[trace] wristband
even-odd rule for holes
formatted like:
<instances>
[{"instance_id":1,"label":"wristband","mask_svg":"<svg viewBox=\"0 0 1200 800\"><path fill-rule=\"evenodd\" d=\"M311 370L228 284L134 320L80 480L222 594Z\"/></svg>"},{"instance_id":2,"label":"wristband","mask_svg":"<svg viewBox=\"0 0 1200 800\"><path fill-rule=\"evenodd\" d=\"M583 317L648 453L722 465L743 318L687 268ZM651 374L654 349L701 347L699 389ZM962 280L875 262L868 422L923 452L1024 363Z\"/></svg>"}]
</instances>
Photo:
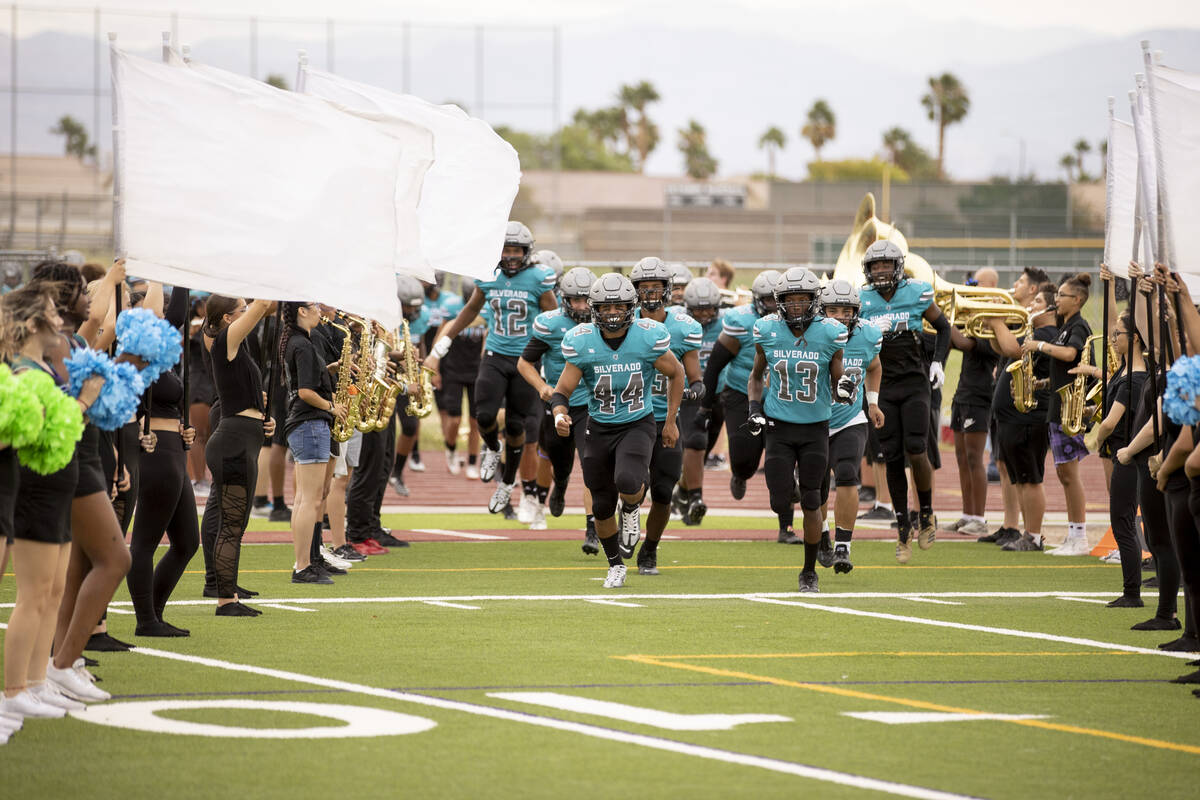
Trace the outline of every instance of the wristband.
<instances>
[{"instance_id":1,"label":"wristband","mask_svg":"<svg viewBox=\"0 0 1200 800\"><path fill-rule=\"evenodd\" d=\"M1045 343L1044 341L1039 341L1038 344L1037 350L1039 353L1043 352Z\"/></svg>"},{"instance_id":2,"label":"wristband","mask_svg":"<svg viewBox=\"0 0 1200 800\"><path fill-rule=\"evenodd\" d=\"M569 408L569 398L565 395L559 392L554 392L549 402L549 406L551 409L560 406Z\"/></svg>"},{"instance_id":3,"label":"wristband","mask_svg":"<svg viewBox=\"0 0 1200 800\"><path fill-rule=\"evenodd\" d=\"M431 349L431 354L439 359L443 358L448 352L453 341L447 336L442 336L436 341Z\"/></svg>"},{"instance_id":4,"label":"wristband","mask_svg":"<svg viewBox=\"0 0 1200 800\"><path fill-rule=\"evenodd\" d=\"M749 401L748 408L748 412L750 416L764 416L763 402L759 401Z\"/></svg>"},{"instance_id":5,"label":"wristband","mask_svg":"<svg viewBox=\"0 0 1200 800\"><path fill-rule=\"evenodd\" d=\"M879 396L879 392L875 391L866 391L865 394L867 401L869 405L878 405Z\"/></svg>"}]
</instances>

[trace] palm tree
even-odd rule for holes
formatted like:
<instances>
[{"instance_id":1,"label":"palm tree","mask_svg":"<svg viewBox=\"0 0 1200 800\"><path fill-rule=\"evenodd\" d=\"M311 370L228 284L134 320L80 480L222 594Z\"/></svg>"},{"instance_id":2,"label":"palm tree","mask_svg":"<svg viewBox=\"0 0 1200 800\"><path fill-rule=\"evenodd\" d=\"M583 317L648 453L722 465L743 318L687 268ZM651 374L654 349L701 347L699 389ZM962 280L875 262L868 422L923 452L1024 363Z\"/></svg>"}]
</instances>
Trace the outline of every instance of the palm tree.
<instances>
[{"instance_id":1,"label":"palm tree","mask_svg":"<svg viewBox=\"0 0 1200 800\"><path fill-rule=\"evenodd\" d=\"M944 143L945 131L948 126L961 121L968 113L970 106L970 100L966 89L952 73L945 73L928 78L929 90L920 100L927 113L928 118L936 123L938 131L937 171L939 177L944 178Z\"/></svg>"},{"instance_id":2,"label":"palm tree","mask_svg":"<svg viewBox=\"0 0 1200 800\"><path fill-rule=\"evenodd\" d=\"M758 148L767 150L768 160L768 175L773 179L776 175L776 155L779 150L786 146L786 136L780 128L772 126L762 134L758 142Z\"/></svg>"},{"instance_id":3,"label":"palm tree","mask_svg":"<svg viewBox=\"0 0 1200 800\"><path fill-rule=\"evenodd\" d=\"M1084 155L1091 151L1091 145L1086 139L1081 138L1076 141L1073 147L1076 154L1076 165L1078 169L1078 174L1079 180L1083 181L1085 174L1083 160Z\"/></svg>"},{"instance_id":4,"label":"palm tree","mask_svg":"<svg viewBox=\"0 0 1200 800\"><path fill-rule=\"evenodd\" d=\"M810 141L814 148L817 162L821 160L820 154L821 148L836 136L836 117L826 101L822 99L817 99L806 115L806 123L801 129L801 135Z\"/></svg>"},{"instance_id":5,"label":"palm tree","mask_svg":"<svg viewBox=\"0 0 1200 800\"><path fill-rule=\"evenodd\" d=\"M883 137L883 146L888 156L889 161L894 165L899 165L899 160L901 155L912 142L911 135L905 130L899 127L894 127L884 132Z\"/></svg>"},{"instance_id":6,"label":"palm tree","mask_svg":"<svg viewBox=\"0 0 1200 800\"><path fill-rule=\"evenodd\" d=\"M688 175L696 179L705 180L713 175L717 169L717 162L708 151L705 127L693 119L689 121L687 127L678 130L678 148L685 158L685 168Z\"/></svg>"},{"instance_id":7,"label":"palm tree","mask_svg":"<svg viewBox=\"0 0 1200 800\"><path fill-rule=\"evenodd\" d=\"M1077 158L1071 153L1065 153L1060 159L1059 166L1064 169L1067 175L1067 183L1072 182L1074 176L1073 171L1077 165Z\"/></svg>"},{"instance_id":8,"label":"palm tree","mask_svg":"<svg viewBox=\"0 0 1200 800\"><path fill-rule=\"evenodd\" d=\"M655 87L647 81L642 81L635 85L621 85L618 90L618 100L620 109L624 112L621 124L631 154L636 153L636 167L639 172L644 171L645 163L648 157L658 144L660 137L658 128L647 116L646 109L648 105L661 99ZM636 118L631 118L630 111L636 112Z\"/></svg>"}]
</instances>

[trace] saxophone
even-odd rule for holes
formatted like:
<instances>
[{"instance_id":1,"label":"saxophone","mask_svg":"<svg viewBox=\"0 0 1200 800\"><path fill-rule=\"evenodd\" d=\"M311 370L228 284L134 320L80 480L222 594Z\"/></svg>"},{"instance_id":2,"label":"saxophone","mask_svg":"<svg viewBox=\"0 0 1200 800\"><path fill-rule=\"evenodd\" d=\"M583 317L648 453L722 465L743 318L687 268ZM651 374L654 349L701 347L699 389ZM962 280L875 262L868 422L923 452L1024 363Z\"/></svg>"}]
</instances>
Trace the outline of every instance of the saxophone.
<instances>
[{"instance_id":1,"label":"saxophone","mask_svg":"<svg viewBox=\"0 0 1200 800\"><path fill-rule=\"evenodd\" d=\"M1098 381L1087 393L1085 399L1085 406L1094 406L1094 410L1089 418L1092 424L1097 424L1103 419L1105 408L1105 395L1106 387L1102 381ZM1111 379L1121 367L1121 360L1110 343L1106 341L1102 346L1106 356L1108 365L1108 374Z\"/></svg>"},{"instance_id":2,"label":"saxophone","mask_svg":"<svg viewBox=\"0 0 1200 800\"><path fill-rule=\"evenodd\" d=\"M1005 369L1011 375L1010 390L1015 408L1021 413L1030 413L1037 405L1034 385L1035 379L1033 365L1033 353L1024 353L1021 358L1009 364Z\"/></svg>"},{"instance_id":3,"label":"saxophone","mask_svg":"<svg viewBox=\"0 0 1200 800\"><path fill-rule=\"evenodd\" d=\"M1062 402L1061 417L1061 427L1064 434L1074 436L1082 432L1084 428L1084 415L1088 394L1088 375L1080 373L1071 383L1057 389ZM1079 366L1091 366L1091 345L1096 340L1103 337L1100 335L1093 335L1087 339L1080 357Z\"/></svg>"},{"instance_id":4,"label":"saxophone","mask_svg":"<svg viewBox=\"0 0 1200 800\"><path fill-rule=\"evenodd\" d=\"M407 321L402 319L402 336L404 347L404 372L403 379L406 387L415 384L420 387L418 393L410 397L405 411L408 415L423 418L429 415L433 410L434 398L431 378L432 372L421 364L418 353L412 342Z\"/></svg>"},{"instance_id":5,"label":"saxophone","mask_svg":"<svg viewBox=\"0 0 1200 800\"><path fill-rule=\"evenodd\" d=\"M352 381L352 335L350 330L327 317L322 320L344 334L333 401L337 405L350 409L356 407L357 390ZM340 442L348 441L355 429L349 424L350 416L349 410L344 419L335 418L331 430L331 435L334 440Z\"/></svg>"}]
</instances>

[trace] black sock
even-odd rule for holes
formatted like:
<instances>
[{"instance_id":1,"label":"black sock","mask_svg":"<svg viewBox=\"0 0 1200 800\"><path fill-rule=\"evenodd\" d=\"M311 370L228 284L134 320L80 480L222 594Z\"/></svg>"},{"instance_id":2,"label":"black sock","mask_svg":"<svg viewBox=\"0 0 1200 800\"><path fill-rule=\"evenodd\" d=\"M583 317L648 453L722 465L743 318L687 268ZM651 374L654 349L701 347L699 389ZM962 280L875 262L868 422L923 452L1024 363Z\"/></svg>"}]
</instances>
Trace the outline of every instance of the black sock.
<instances>
[{"instance_id":1,"label":"black sock","mask_svg":"<svg viewBox=\"0 0 1200 800\"><path fill-rule=\"evenodd\" d=\"M923 490L918 488L916 490L920 512L926 513L932 510L932 489L927 489Z\"/></svg>"},{"instance_id":2,"label":"black sock","mask_svg":"<svg viewBox=\"0 0 1200 800\"><path fill-rule=\"evenodd\" d=\"M793 529L794 525L794 509L789 508L788 510L781 512L777 512L780 530Z\"/></svg>"},{"instance_id":3,"label":"black sock","mask_svg":"<svg viewBox=\"0 0 1200 800\"><path fill-rule=\"evenodd\" d=\"M590 514L586 514L586 530L589 532L595 533L595 529L594 516Z\"/></svg>"},{"instance_id":4,"label":"black sock","mask_svg":"<svg viewBox=\"0 0 1200 800\"><path fill-rule=\"evenodd\" d=\"M490 431L481 431L481 436L488 449L495 451L500 451L499 433L498 428L495 428Z\"/></svg>"},{"instance_id":5,"label":"black sock","mask_svg":"<svg viewBox=\"0 0 1200 800\"><path fill-rule=\"evenodd\" d=\"M395 461L392 475L398 478L402 478L402 474L406 464L408 456L401 454L397 454L395 457Z\"/></svg>"},{"instance_id":6,"label":"black sock","mask_svg":"<svg viewBox=\"0 0 1200 800\"><path fill-rule=\"evenodd\" d=\"M804 563L803 572L814 572L816 561L818 548L818 544L811 544L806 541L804 543Z\"/></svg>"},{"instance_id":7,"label":"black sock","mask_svg":"<svg viewBox=\"0 0 1200 800\"><path fill-rule=\"evenodd\" d=\"M852 530L839 527L835 527L835 542L847 543L851 542L853 532Z\"/></svg>"},{"instance_id":8,"label":"black sock","mask_svg":"<svg viewBox=\"0 0 1200 800\"><path fill-rule=\"evenodd\" d=\"M456 449L457 443L455 442L445 442L444 445L446 451L450 454L454 454Z\"/></svg>"},{"instance_id":9,"label":"black sock","mask_svg":"<svg viewBox=\"0 0 1200 800\"><path fill-rule=\"evenodd\" d=\"M505 460L502 479L503 483L512 484L516 481L523 450L523 445L514 446L506 444L504 449L505 451Z\"/></svg>"},{"instance_id":10,"label":"black sock","mask_svg":"<svg viewBox=\"0 0 1200 800\"><path fill-rule=\"evenodd\" d=\"M631 504L622 499L621 502L621 509L623 513L627 513L632 512L640 508L640 504Z\"/></svg>"},{"instance_id":11,"label":"black sock","mask_svg":"<svg viewBox=\"0 0 1200 800\"><path fill-rule=\"evenodd\" d=\"M254 505L259 506L266 505L269 501L268 495L256 495L254 499Z\"/></svg>"},{"instance_id":12,"label":"black sock","mask_svg":"<svg viewBox=\"0 0 1200 800\"><path fill-rule=\"evenodd\" d=\"M643 553L647 555L655 555L659 542L658 538L653 540L647 538L643 540L639 553Z\"/></svg>"},{"instance_id":13,"label":"black sock","mask_svg":"<svg viewBox=\"0 0 1200 800\"><path fill-rule=\"evenodd\" d=\"M477 463L478 455L476 454L468 454L468 465L474 465Z\"/></svg>"},{"instance_id":14,"label":"black sock","mask_svg":"<svg viewBox=\"0 0 1200 800\"><path fill-rule=\"evenodd\" d=\"M898 523L903 526L908 526L908 485L905 470L905 462L901 459L896 461L888 462L886 466L886 474L888 486L891 495L893 507Z\"/></svg>"},{"instance_id":15,"label":"black sock","mask_svg":"<svg viewBox=\"0 0 1200 800\"><path fill-rule=\"evenodd\" d=\"M420 461L419 440L414 441L412 449L410 453L412 460L416 461Z\"/></svg>"},{"instance_id":16,"label":"black sock","mask_svg":"<svg viewBox=\"0 0 1200 800\"><path fill-rule=\"evenodd\" d=\"M821 533L820 541L819 545L828 545L829 543L830 537L828 529L823 529Z\"/></svg>"},{"instance_id":17,"label":"black sock","mask_svg":"<svg viewBox=\"0 0 1200 800\"><path fill-rule=\"evenodd\" d=\"M313 537L310 552L310 557L312 561L319 563L323 563L320 553L320 548L322 541L322 529L319 522L314 525Z\"/></svg>"},{"instance_id":18,"label":"black sock","mask_svg":"<svg viewBox=\"0 0 1200 800\"><path fill-rule=\"evenodd\" d=\"M686 491L686 495L689 499L698 498L702 496L702 488L697 488L695 489L691 489Z\"/></svg>"},{"instance_id":19,"label":"black sock","mask_svg":"<svg viewBox=\"0 0 1200 800\"><path fill-rule=\"evenodd\" d=\"M522 487L523 495L532 497L536 495L537 491L537 486L536 481L530 481L522 480Z\"/></svg>"},{"instance_id":20,"label":"black sock","mask_svg":"<svg viewBox=\"0 0 1200 800\"><path fill-rule=\"evenodd\" d=\"M605 538L601 538L600 541L610 566L614 566L624 564L620 554L618 539L616 535Z\"/></svg>"},{"instance_id":21,"label":"black sock","mask_svg":"<svg viewBox=\"0 0 1200 800\"><path fill-rule=\"evenodd\" d=\"M286 508L285 498L281 495L279 496L274 496L273 501L272 499L274 509L282 509Z\"/></svg>"},{"instance_id":22,"label":"black sock","mask_svg":"<svg viewBox=\"0 0 1200 800\"><path fill-rule=\"evenodd\" d=\"M548 496L549 490L548 486L535 485L536 496L539 504L545 504Z\"/></svg>"}]
</instances>

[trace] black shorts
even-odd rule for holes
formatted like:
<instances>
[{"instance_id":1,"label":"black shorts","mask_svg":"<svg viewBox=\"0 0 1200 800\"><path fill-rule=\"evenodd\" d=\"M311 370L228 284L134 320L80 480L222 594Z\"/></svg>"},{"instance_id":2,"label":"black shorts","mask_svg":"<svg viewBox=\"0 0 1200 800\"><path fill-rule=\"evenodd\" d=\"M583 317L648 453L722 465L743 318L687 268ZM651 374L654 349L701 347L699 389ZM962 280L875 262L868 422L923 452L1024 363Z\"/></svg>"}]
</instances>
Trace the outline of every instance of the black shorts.
<instances>
[{"instance_id":1,"label":"black shorts","mask_svg":"<svg viewBox=\"0 0 1200 800\"><path fill-rule=\"evenodd\" d=\"M995 444L998 451L997 459L1002 461L1009 474L1010 482L1017 484L1041 484L1044 478L1045 462L1049 447L1048 430L1046 424L1028 424L1001 422L997 423L997 440Z\"/></svg>"},{"instance_id":2,"label":"black shorts","mask_svg":"<svg viewBox=\"0 0 1200 800\"><path fill-rule=\"evenodd\" d=\"M101 432L90 424L85 427L83 435L77 444L75 460L78 464L77 477L73 497L83 497L98 493L108 494L110 481L106 479L100 452L102 441Z\"/></svg>"},{"instance_id":3,"label":"black shorts","mask_svg":"<svg viewBox=\"0 0 1200 800\"><path fill-rule=\"evenodd\" d=\"M506 409L506 431L514 434L525 429L525 417L532 415L539 419L543 405L537 393L517 370L518 356L510 356L488 351L483 358L475 385L476 399L476 417L490 421L494 418L502 406Z\"/></svg>"},{"instance_id":4,"label":"black shorts","mask_svg":"<svg viewBox=\"0 0 1200 800\"><path fill-rule=\"evenodd\" d=\"M619 493L636 494L646 482L651 457L657 436L657 428L653 415L649 415L633 422L616 425L606 425L589 419L585 427L586 442L582 454L582 469L585 484L592 494L593 514L598 519L610 519L615 513Z\"/></svg>"},{"instance_id":5,"label":"black shorts","mask_svg":"<svg viewBox=\"0 0 1200 800\"><path fill-rule=\"evenodd\" d=\"M942 414L942 389L933 389L930 384L930 421L927 436L927 445L926 452L932 468L936 470L941 468L940 441Z\"/></svg>"},{"instance_id":6,"label":"black shorts","mask_svg":"<svg viewBox=\"0 0 1200 800\"><path fill-rule=\"evenodd\" d=\"M568 412L572 422L571 436L563 437L558 434L550 407L546 403L538 434L537 443L541 453L553 461L557 455L562 454L569 449L571 458L577 449L581 450L586 439L586 426L588 418L588 407L584 405L568 407Z\"/></svg>"},{"instance_id":7,"label":"black shorts","mask_svg":"<svg viewBox=\"0 0 1200 800\"><path fill-rule=\"evenodd\" d=\"M79 476L79 465L77 456L60 471L47 475L40 475L24 467L19 467L20 490L15 505L13 519L13 534L15 538L50 544L65 544L71 542L71 521L72 501L76 494L76 488Z\"/></svg>"},{"instance_id":8,"label":"black shorts","mask_svg":"<svg viewBox=\"0 0 1200 800\"><path fill-rule=\"evenodd\" d=\"M802 508L812 510L820 507L824 499L820 493L829 468L829 438L828 421L802 424L768 418L766 427L762 434L765 438L765 459L766 477L773 507L784 502L790 506L795 481L799 483Z\"/></svg>"},{"instance_id":9,"label":"black shorts","mask_svg":"<svg viewBox=\"0 0 1200 800\"><path fill-rule=\"evenodd\" d=\"M715 444L720 435L724 419L724 404L719 394L714 400L707 429L700 428L696 422L697 412L700 407L700 401L686 401L681 404L677 417L677 421L682 447L686 449L708 452Z\"/></svg>"},{"instance_id":10,"label":"black shorts","mask_svg":"<svg viewBox=\"0 0 1200 800\"><path fill-rule=\"evenodd\" d=\"M872 426L869 422L856 424L842 429L830 437L829 450L829 465L834 474L835 486L861 486L861 462L867 446L868 430Z\"/></svg>"},{"instance_id":11,"label":"black shorts","mask_svg":"<svg viewBox=\"0 0 1200 800\"><path fill-rule=\"evenodd\" d=\"M442 387L435 395L435 401L439 410L445 412L451 417L459 418L463 416L463 393L466 392L469 416L474 417L476 413L475 377L464 381L458 376L442 376Z\"/></svg>"},{"instance_id":12,"label":"black shorts","mask_svg":"<svg viewBox=\"0 0 1200 800\"><path fill-rule=\"evenodd\" d=\"M682 470L682 444L678 439L673 447L666 447L662 441L663 422L656 422L656 437L652 452L649 471L651 500L654 504L669 505L673 491L680 478Z\"/></svg>"},{"instance_id":13,"label":"black shorts","mask_svg":"<svg viewBox=\"0 0 1200 800\"><path fill-rule=\"evenodd\" d=\"M901 459L907 454L915 455L928 451L931 422L931 391L929 381L922 375L916 375L892 382L885 381L880 393L879 405L885 416L885 425L877 430L880 456L885 463Z\"/></svg>"},{"instance_id":14,"label":"black shorts","mask_svg":"<svg viewBox=\"0 0 1200 800\"><path fill-rule=\"evenodd\" d=\"M0 536L4 537L7 542L11 543L13 539L13 527L14 513L19 480L19 470L17 454L14 448L6 447L0 451Z\"/></svg>"},{"instance_id":15,"label":"black shorts","mask_svg":"<svg viewBox=\"0 0 1200 800\"><path fill-rule=\"evenodd\" d=\"M976 402L953 400L952 405L950 426L952 431L964 433L988 433L991 415L991 404L981 404Z\"/></svg>"},{"instance_id":16,"label":"black shorts","mask_svg":"<svg viewBox=\"0 0 1200 800\"><path fill-rule=\"evenodd\" d=\"M727 387L720 396L724 407L724 419L728 442L730 467L734 477L743 480L749 480L758 470L762 457L764 445L764 436L752 436L747 428L748 410L748 398L746 394Z\"/></svg>"}]
</instances>

